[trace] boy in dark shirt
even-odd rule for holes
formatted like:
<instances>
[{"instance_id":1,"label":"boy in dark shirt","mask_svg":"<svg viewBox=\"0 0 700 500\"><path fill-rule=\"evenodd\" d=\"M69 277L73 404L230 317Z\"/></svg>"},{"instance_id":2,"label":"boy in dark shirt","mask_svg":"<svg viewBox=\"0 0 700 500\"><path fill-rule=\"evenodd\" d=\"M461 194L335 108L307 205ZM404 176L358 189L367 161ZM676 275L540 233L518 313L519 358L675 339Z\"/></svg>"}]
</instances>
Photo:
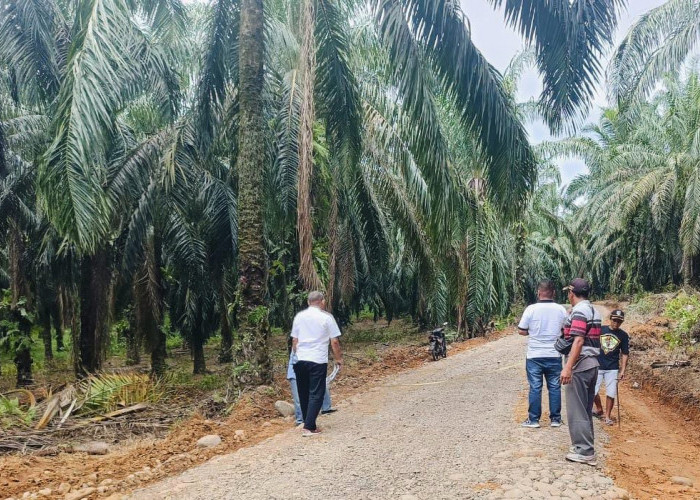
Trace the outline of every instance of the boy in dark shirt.
<instances>
[{"instance_id":1,"label":"boy in dark shirt","mask_svg":"<svg viewBox=\"0 0 700 500\"><path fill-rule=\"evenodd\" d=\"M610 317L611 326L602 326L601 337L601 351L598 359L600 366L595 390L596 394L594 401L595 407L594 415L599 417L603 416L605 424L614 425L611 415L617 395L617 381L623 379L627 364L629 352L629 335L620 328L624 318L624 313L621 309L612 310ZM603 411L601 399L598 393L604 380L606 388L606 407Z\"/></svg>"}]
</instances>

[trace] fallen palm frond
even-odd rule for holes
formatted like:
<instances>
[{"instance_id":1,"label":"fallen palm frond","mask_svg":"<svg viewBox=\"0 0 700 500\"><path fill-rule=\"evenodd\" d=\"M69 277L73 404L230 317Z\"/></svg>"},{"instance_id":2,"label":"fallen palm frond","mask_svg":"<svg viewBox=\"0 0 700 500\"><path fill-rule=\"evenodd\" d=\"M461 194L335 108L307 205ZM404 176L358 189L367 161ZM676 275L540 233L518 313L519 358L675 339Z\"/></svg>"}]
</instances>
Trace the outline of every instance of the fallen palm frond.
<instances>
[{"instance_id":1,"label":"fallen palm frond","mask_svg":"<svg viewBox=\"0 0 700 500\"><path fill-rule=\"evenodd\" d=\"M62 417L61 423L64 422L67 417L71 412L74 405L76 390L74 386L68 386L60 392L48 398L45 410L40 420L35 427L37 430L45 428L57 413ZM62 409L70 405L69 409L64 415Z\"/></svg>"},{"instance_id":2,"label":"fallen palm frond","mask_svg":"<svg viewBox=\"0 0 700 500\"><path fill-rule=\"evenodd\" d=\"M53 395L47 400L45 411L34 429L39 430L43 429L58 415L60 419L58 426L62 426L73 413L85 416L98 415L98 421L107 414L112 416L144 409L146 405L138 406L142 403L154 403L162 398L163 392L159 383L142 374L103 374L90 376L74 385L69 386L60 392Z\"/></svg>"},{"instance_id":3,"label":"fallen palm frond","mask_svg":"<svg viewBox=\"0 0 700 500\"><path fill-rule=\"evenodd\" d=\"M136 374L105 374L101 375L90 376L79 382L78 389L82 396L79 408L81 414L100 413L110 412L114 410L144 402L156 402L162 398L162 391L158 382L151 379L148 375Z\"/></svg>"},{"instance_id":4,"label":"fallen palm frond","mask_svg":"<svg viewBox=\"0 0 700 500\"><path fill-rule=\"evenodd\" d=\"M0 452L31 452L49 455L72 450L71 446L66 442L88 433L92 439L98 436L108 440L128 433L136 435L163 433L175 422L191 412L193 408L166 409L153 407L165 394L164 383L151 379L147 375L130 373L126 374L103 374L90 376L54 394L47 390L47 399L26 411L22 409L16 399L9 400L0 396L0 418L3 418L3 401L8 401L6 413L13 416L12 422L8 421L8 426L16 427L11 434L7 433L0 436ZM37 413L44 411L35 428L29 428ZM5 419L0 422L5 427Z\"/></svg>"},{"instance_id":5,"label":"fallen palm frond","mask_svg":"<svg viewBox=\"0 0 700 500\"><path fill-rule=\"evenodd\" d=\"M141 411L146 409L150 406L146 403L137 403L137 404L108 413L104 415L100 415L91 419L93 421L100 421L108 419L113 419L120 416L135 412Z\"/></svg>"},{"instance_id":6,"label":"fallen palm frond","mask_svg":"<svg viewBox=\"0 0 700 500\"><path fill-rule=\"evenodd\" d=\"M690 366L691 362L688 360L678 360L672 361L667 362L661 361L656 361L651 364L651 368L659 368L663 367L672 368L677 368Z\"/></svg>"}]
</instances>

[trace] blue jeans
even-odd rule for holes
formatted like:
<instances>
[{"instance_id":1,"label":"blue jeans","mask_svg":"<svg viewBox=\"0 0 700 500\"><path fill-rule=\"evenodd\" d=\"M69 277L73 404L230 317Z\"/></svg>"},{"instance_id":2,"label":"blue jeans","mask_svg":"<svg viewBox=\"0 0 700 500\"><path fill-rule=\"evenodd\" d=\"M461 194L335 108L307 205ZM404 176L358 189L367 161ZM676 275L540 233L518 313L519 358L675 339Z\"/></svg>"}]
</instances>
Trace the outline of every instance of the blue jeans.
<instances>
[{"instance_id":1,"label":"blue jeans","mask_svg":"<svg viewBox=\"0 0 700 500\"><path fill-rule=\"evenodd\" d=\"M289 380L291 387L291 391L293 399L295 410L295 420L297 424L303 423L303 418L302 413L296 380L297 379L291 378ZM321 411L328 411L331 407L331 402L330 393L328 387L327 387L325 392L323 401Z\"/></svg>"},{"instance_id":2,"label":"blue jeans","mask_svg":"<svg viewBox=\"0 0 700 500\"><path fill-rule=\"evenodd\" d=\"M526 368L529 385L529 400L528 417L531 422L539 422L541 415L541 399L543 383L543 376L546 381L549 395L549 408L551 421L561 421L561 395L560 376L562 369L562 362L561 358L534 358L526 360Z\"/></svg>"}]
</instances>

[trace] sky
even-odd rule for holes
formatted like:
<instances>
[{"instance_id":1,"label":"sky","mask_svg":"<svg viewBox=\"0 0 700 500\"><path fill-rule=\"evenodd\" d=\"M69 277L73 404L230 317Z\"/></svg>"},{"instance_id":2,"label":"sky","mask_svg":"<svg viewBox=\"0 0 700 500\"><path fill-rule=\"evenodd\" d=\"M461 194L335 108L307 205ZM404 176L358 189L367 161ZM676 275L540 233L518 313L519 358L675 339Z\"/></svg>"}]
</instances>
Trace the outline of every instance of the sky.
<instances>
[{"instance_id":1,"label":"sky","mask_svg":"<svg viewBox=\"0 0 700 500\"><path fill-rule=\"evenodd\" d=\"M514 30L506 25L502 12L495 11L487 0L460 0L462 8L470 22L474 42L492 65L503 72L514 55L523 48L523 40ZM663 4L667 0L628 0L628 5L621 15L616 36L616 44L622 40L629 28L639 16L651 9ZM539 95L542 85L535 69L524 74L519 86L518 100L525 101ZM563 183L567 183L581 173L586 172L586 166L582 161L575 159L562 159L559 164ZM604 82L602 77L597 86L597 91L588 120L595 122L600 114L600 109L607 105L604 88ZM537 143L550 138L547 127L542 123L528 123L526 127L532 141ZM610 52L605 57L602 67L607 68Z\"/></svg>"}]
</instances>

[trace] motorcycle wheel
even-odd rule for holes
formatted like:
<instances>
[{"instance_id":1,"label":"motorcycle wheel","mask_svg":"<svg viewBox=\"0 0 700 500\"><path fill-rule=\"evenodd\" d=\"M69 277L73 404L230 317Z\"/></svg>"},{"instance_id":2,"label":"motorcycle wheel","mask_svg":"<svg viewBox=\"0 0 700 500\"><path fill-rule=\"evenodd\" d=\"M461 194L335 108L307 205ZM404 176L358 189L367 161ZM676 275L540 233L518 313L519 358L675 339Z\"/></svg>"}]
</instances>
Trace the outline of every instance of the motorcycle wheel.
<instances>
[{"instance_id":1,"label":"motorcycle wheel","mask_svg":"<svg viewBox=\"0 0 700 500\"><path fill-rule=\"evenodd\" d=\"M439 359L439 352L437 347L434 347L431 352L433 360L434 361L438 361Z\"/></svg>"},{"instance_id":2,"label":"motorcycle wheel","mask_svg":"<svg viewBox=\"0 0 700 500\"><path fill-rule=\"evenodd\" d=\"M446 345L443 345L442 350L442 357L445 358L446 358L447 352Z\"/></svg>"}]
</instances>

